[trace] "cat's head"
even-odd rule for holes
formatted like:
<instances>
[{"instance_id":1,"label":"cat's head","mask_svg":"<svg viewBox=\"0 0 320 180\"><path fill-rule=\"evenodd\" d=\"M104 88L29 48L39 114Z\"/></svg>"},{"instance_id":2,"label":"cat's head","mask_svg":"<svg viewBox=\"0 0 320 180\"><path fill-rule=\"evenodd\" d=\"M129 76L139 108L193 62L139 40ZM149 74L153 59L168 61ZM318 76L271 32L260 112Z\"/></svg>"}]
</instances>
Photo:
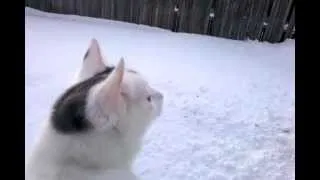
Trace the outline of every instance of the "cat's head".
<instances>
[{"instance_id":1,"label":"cat's head","mask_svg":"<svg viewBox=\"0 0 320 180\"><path fill-rule=\"evenodd\" d=\"M124 60L122 57L115 67L109 65L104 60L98 43L96 39L92 39L89 47L84 56L81 69L76 82L58 99L54 106L51 119L52 124L54 129L61 133L66 134L93 132L103 132L112 129L117 130L123 133L128 133L132 135L142 135L150 123L161 114L163 101L163 95L158 91L151 87L141 74L133 70L126 69Z\"/></svg>"}]
</instances>

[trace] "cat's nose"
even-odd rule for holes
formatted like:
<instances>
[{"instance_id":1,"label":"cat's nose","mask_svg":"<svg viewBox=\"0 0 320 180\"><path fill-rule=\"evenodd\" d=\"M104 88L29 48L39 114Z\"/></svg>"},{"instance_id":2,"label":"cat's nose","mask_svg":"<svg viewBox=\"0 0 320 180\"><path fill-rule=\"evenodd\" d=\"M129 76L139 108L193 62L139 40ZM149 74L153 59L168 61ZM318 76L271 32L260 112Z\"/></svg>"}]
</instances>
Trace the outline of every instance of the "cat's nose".
<instances>
[{"instance_id":1,"label":"cat's nose","mask_svg":"<svg viewBox=\"0 0 320 180\"><path fill-rule=\"evenodd\" d=\"M158 91L158 95L161 100L163 100L163 94L159 92Z\"/></svg>"},{"instance_id":2,"label":"cat's nose","mask_svg":"<svg viewBox=\"0 0 320 180\"><path fill-rule=\"evenodd\" d=\"M159 99L159 100L163 100L163 94L159 92L156 92L155 95L155 97Z\"/></svg>"}]
</instances>

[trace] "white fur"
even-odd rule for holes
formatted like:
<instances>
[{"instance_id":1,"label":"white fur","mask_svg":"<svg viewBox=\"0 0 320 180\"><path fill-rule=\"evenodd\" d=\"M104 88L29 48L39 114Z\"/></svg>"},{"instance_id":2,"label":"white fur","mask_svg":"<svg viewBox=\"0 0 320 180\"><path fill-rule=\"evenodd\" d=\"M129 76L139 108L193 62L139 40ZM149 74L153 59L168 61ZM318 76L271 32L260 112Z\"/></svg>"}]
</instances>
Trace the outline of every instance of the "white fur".
<instances>
[{"instance_id":1,"label":"white fur","mask_svg":"<svg viewBox=\"0 0 320 180\"><path fill-rule=\"evenodd\" d=\"M78 77L78 81L84 80L89 78L91 77L97 72L104 70L105 66L103 60L103 59L99 45L97 40L92 38L90 46L88 49L88 54L86 58L84 59L83 60L83 65L81 69L80 70Z\"/></svg>"},{"instance_id":2,"label":"white fur","mask_svg":"<svg viewBox=\"0 0 320 180\"><path fill-rule=\"evenodd\" d=\"M107 79L96 85L91 89L87 100L86 111L87 117L94 126L94 130L84 134L63 135L58 133L48 124L46 126L27 163L26 170L26 179L31 180L75 180L94 179L98 180L117 179L122 180L137 179L131 171L131 166L134 159L140 148L144 133L153 120L161 114L162 108L163 98L161 93L150 87L140 74L127 71L124 68L124 62L122 59L116 68ZM86 79L103 69L101 66L105 66L102 60L97 40L93 40L90 49L90 53L84 63L81 71L79 75L78 82ZM151 96L151 102L148 101L148 96Z\"/></svg>"}]
</instances>

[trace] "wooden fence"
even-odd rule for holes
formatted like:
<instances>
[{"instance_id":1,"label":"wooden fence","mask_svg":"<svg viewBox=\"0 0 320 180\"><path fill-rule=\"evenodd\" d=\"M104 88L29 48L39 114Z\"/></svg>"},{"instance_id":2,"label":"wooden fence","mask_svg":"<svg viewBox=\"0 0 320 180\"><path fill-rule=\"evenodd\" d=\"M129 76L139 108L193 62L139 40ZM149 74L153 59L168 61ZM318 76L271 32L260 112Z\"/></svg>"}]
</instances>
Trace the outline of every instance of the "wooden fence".
<instances>
[{"instance_id":1,"label":"wooden fence","mask_svg":"<svg viewBox=\"0 0 320 180\"><path fill-rule=\"evenodd\" d=\"M238 40L253 39L251 40L267 41L272 43L281 42L288 38L295 38L295 0L26 0L24 5L34 8L49 12L68 14L73 14L92 17L102 18L152 26L169 29L175 32L181 32L211 35Z\"/></svg>"}]
</instances>

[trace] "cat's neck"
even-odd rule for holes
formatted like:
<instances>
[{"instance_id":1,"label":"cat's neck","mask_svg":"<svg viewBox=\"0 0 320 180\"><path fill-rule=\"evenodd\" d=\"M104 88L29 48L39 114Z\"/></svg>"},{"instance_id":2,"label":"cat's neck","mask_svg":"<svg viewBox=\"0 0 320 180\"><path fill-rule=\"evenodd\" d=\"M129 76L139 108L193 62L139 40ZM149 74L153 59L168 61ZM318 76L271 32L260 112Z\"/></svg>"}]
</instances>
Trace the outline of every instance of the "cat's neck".
<instances>
[{"instance_id":1,"label":"cat's neck","mask_svg":"<svg viewBox=\"0 0 320 180\"><path fill-rule=\"evenodd\" d=\"M129 145L132 140L135 144L136 140L140 142L143 138L146 132L150 126L151 124L150 120L146 117L141 117L141 114L134 114L132 112L130 117L125 117L120 120L117 125L117 128L120 132Z\"/></svg>"},{"instance_id":2,"label":"cat's neck","mask_svg":"<svg viewBox=\"0 0 320 180\"><path fill-rule=\"evenodd\" d=\"M130 169L133 160L140 147L140 140L123 136L116 130L109 131L106 133L93 133L73 135L64 135L58 133L50 127L47 127L44 132L39 142L35 147L35 149L30 159L31 166L54 166L58 167L69 166L77 166L81 168L98 169L110 169L114 168L119 169Z\"/></svg>"}]
</instances>

